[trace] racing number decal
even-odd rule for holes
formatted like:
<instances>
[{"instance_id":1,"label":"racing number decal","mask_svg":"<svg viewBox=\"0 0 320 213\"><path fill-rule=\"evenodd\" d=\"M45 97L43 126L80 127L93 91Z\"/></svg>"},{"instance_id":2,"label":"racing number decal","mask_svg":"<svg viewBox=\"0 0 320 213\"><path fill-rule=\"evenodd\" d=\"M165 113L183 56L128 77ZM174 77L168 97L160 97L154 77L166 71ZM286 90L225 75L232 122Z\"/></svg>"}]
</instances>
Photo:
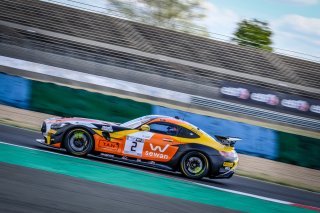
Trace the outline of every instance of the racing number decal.
<instances>
[{"instance_id":1,"label":"racing number decal","mask_svg":"<svg viewBox=\"0 0 320 213\"><path fill-rule=\"evenodd\" d=\"M135 152L136 151L137 143L135 140L133 143L132 141L131 151Z\"/></svg>"},{"instance_id":2,"label":"racing number decal","mask_svg":"<svg viewBox=\"0 0 320 213\"><path fill-rule=\"evenodd\" d=\"M142 156L143 149L144 145L144 139L139 138L132 136L127 136L125 145L124 149L124 153L127 154L138 156Z\"/></svg>"}]
</instances>

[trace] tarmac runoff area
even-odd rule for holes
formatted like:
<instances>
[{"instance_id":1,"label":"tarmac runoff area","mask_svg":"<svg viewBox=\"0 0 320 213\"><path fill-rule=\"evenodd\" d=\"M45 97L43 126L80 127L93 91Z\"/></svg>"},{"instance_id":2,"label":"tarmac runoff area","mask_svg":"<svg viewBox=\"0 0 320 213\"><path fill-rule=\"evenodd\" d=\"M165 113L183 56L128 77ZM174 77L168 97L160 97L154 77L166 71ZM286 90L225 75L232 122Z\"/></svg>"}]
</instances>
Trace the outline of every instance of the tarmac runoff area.
<instances>
[{"instance_id":1,"label":"tarmac runoff area","mask_svg":"<svg viewBox=\"0 0 320 213\"><path fill-rule=\"evenodd\" d=\"M32 212L40 212L45 210L54 211L61 211L96 212L104 210L111 212L216 212L231 212L235 211L246 212L309 212L320 211L320 208L313 207L270 198L222 190L216 187L209 187L205 184L194 183L190 181L185 181L136 170L76 157L4 143L0 143L1 193L0 199L2 204L0 208L4 211L16 209L16 211L23 209Z\"/></svg>"},{"instance_id":2,"label":"tarmac runoff area","mask_svg":"<svg viewBox=\"0 0 320 213\"><path fill-rule=\"evenodd\" d=\"M239 155L240 161L237 172L240 175L282 184L292 186L296 188L306 189L311 191L320 192L320 171L288 164L283 163L256 157L245 155ZM41 124L44 119L54 116L46 114L19 109L12 107L0 105L0 123L3 123L7 125L16 126L28 129L34 130L38 133Z\"/></svg>"}]
</instances>

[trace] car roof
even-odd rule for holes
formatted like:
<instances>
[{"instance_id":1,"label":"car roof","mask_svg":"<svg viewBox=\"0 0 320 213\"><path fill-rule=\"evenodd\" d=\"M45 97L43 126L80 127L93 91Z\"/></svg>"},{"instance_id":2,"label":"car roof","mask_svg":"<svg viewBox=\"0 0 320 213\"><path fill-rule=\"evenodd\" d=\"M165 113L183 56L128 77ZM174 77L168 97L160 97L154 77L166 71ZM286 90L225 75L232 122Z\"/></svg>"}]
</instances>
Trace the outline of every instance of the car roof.
<instances>
[{"instance_id":1,"label":"car roof","mask_svg":"<svg viewBox=\"0 0 320 213\"><path fill-rule=\"evenodd\" d=\"M156 122L154 121L163 122L167 122L179 125L188 126L194 128L199 128L195 126L186 121L176 118L168 116L157 115L153 115L156 116L149 122Z\"/></svg>"}]
</instances>

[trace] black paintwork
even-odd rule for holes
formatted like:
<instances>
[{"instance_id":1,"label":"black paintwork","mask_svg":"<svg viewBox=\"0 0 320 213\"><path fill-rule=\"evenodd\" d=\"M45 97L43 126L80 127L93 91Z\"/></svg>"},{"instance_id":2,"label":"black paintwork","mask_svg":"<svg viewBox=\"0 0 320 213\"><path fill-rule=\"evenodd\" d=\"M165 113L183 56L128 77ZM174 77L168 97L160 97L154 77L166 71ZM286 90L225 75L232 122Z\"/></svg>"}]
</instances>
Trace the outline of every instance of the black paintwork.
<instances>
[{"instance_id":1,"label":"black paintwork","mask_svg":"<svg viewBox=\"0 0 320 213\"><path fill-rule=\"evenodd\" d=\"M180 161L183 156L187 153L191 151L197 151L203 153L208 159L210 163L210 168L208 176L212 178L220 174L219 171L221 167L222 169L223 162L228 161L233 162L235 159L226 158L220 155L220 153L216 150L210 147L200 144L194 143L190 143L188 144L184 144L178 145L179 149L175 155L172 159L172 160L166 164L175 170L179 170ZM229 176L225 177L228 178Z\"/></svg>"},{"instance_id":2,"label":"black paintwork","mask_svg":"<svg viewBox=\"0 0 320 213\"><path fill-rule=\"evenodd\" d=\"M61 143L61 147L64 147L64 138L67 132L68 132L73 129L78 128L84 129L86 130L93 135L95 132L90 128L86 126L82 125L74 125L70 124L68 125L63 127L59 129L58 128L56 133L51 135L51 140L50 144L52 144Z\"/></svg>"},{"instance_id":3,"label":"black paintwork","mask_svg":"<svg viewBox=\"0 0 320 213\"><path fill-rule=\"evenodd\" d=\"M61 146L64 147L64 137L68 131L69 132L72 129L79 128L87 130L87 131L93 135L94 134L96 134L93 129L103 130L102 129L103 127L107 127L112 128L112 131L109 132L113 132L117 132L125 130L130 130L130 128L122 127L118 125L110 125L106 124L104 125L92 123L92 125L96 126L96 128L91 128L87 126L83 125L71 124L69 124L61 128L57 129L56 128L57 132L56 133L51 135L51 144L61 143ZM104 137L108 140L108 136L110 139L110 136L108 131L104 131L103 133ZM43 124L41 130L43 132L47 131L46 130L45 124Z\"/></svg>"}]
</instances>

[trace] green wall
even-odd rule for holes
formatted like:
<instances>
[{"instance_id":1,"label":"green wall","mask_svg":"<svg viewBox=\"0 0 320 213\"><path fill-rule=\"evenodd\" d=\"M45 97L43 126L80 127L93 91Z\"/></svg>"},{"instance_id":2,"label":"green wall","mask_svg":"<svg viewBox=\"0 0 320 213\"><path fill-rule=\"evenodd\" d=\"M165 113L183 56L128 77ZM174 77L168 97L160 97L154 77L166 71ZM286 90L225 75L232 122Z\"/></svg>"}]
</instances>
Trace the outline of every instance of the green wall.
<instances>
[{"instance_id":1,"label":"green wall","mask_svg":"<svg viewBox=\"0 0 320 213\"><path fill-rule=\"evenodd\" d=\"M283 162L287 163L311 168L320 169L320 140L318 139L297 135L278 131L277 131L278 135L278 156L277 160Z\"/></svg>"},{"instance_id":2,"label":"green wall","mask_svg":"<svg viewBox=\"0 0 320 213\"><path fill-rule=\"evenodd\" d=\"M119 98L118 97L110 96L79 89L75 89L50 83L39 82L37 81L32 81L31 88L31 94L29 106L31 110L62 116L68 116L87 117L91 118L117 122L123 122L144 115L151 114L151 105L146 103L137 102L132 100Z\"/></svg>"}]
</instances>

